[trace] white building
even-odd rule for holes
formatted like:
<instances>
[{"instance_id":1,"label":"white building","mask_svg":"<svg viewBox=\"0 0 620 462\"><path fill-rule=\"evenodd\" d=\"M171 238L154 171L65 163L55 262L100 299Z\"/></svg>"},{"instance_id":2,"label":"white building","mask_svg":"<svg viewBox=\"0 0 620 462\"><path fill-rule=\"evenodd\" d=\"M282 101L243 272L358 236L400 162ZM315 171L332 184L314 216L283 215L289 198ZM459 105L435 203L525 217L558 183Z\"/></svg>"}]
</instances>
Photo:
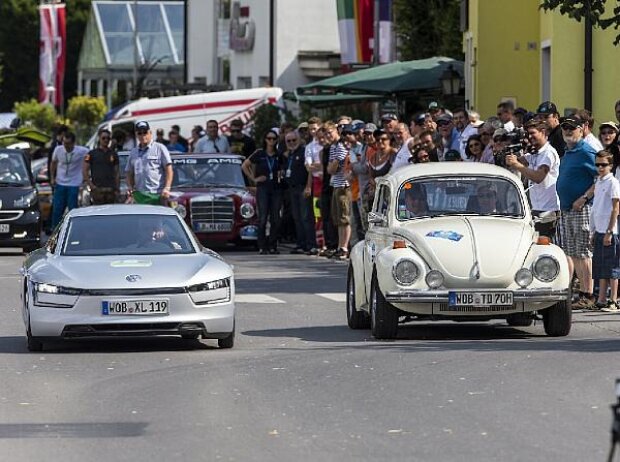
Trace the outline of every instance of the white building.
<instances>
[{"instance_id":1,"label":"white building","mask_svg":"<svg viewBox=\"0 0 620 462\"><path fill-rule=\"evenodd\" d=\"M339 42L336 0L188 0L187 29L187 77L189 83L224 84L229 83L235 89L250 88L270 84L290 91L310 81L335 75L340 70ZM273 32L270 38L270 24L274 25Z\"/></svg>"}]
</instances>

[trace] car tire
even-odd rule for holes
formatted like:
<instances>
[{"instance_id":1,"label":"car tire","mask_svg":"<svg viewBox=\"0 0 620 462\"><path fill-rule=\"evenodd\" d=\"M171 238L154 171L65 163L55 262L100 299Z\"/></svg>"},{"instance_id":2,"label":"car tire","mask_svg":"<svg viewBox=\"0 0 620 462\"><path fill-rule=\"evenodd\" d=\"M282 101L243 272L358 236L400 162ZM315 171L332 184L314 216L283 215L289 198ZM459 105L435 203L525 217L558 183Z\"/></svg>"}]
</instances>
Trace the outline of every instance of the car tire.
<instances>
[{"instance_id":1,"label":"car tire","mask_svg":"<svg viewBox=\"0 0 620 462\"><path fill-rule=\"evenodd\" d=\"M235 336L235 329L233 326L233 330L230 334L230 335L224 338L220 339L218 339L218 347L222 349L228 349L233 348L234 344Z\"/></svg>"},{"instance_id":2,"label":"car tire","mask_svg":"<svg viewBox=\"0 0 620 462\"><path fill-rule=\"evenodd\" d=\"M356 309L354 273L352 265L349 265L347 280L346 307L347 320L348 326L352 329L368 329L370 326L370 317L368 313L362 310L358 310Z\"/></svg>"},{"instance_id":3,"label":"car tire","mask_svg":"<svg viewBox=\"0 0 620 462\"><path fill-rule=\"evenodd\" d=\"M572 310L569 302L565 300L557 303L549 308L542 310L544 330L547 335L554 337L566 336L570 333L572 320Z\"/></svg>"},{"instance_id":4,"label":"car tire","mask_svg":"<svg viewBox=\"0 0 620 462\"><path fill-rule=\"evenodd\" d=\"M28 328L27 331L27 347L30 352L39 352L43 351L43 342L36 337L33 337L31 333L30 328Z\"/></svg>"},{"instance_id":5,"label":"car tire","mask_svg":"<svg viewBox=\"0 0 620 462\"><path fill-rule=\"evenodd\" d=\"M515 313L507 316L506 320L508 325L514 327L530 327L533 323L533 317L531 313Z\"/></svg>"},{"instance_id":6,"label":"car tire","mask_svg":"<svg viewBox=\"0 0 620 462\"><path fill-rule=\"evenodd\" d=\"M374 273L371 284L370 317L371 334L377 339L393 339L397 336L399 315L396 309L387 302L382 294L377 281L376 273Z\"/></svg>"}]
</instances>

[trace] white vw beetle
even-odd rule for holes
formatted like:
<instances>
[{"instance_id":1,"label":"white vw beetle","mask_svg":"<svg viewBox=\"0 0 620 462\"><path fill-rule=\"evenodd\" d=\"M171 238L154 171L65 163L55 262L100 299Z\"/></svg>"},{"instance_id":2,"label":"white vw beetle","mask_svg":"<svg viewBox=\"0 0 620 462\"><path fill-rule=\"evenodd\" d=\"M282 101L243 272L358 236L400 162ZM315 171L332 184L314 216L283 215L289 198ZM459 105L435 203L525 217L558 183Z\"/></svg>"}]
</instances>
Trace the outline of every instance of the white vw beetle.
<instances>
[{"instance_id":1,"label":"white vw beetle","mask_svg":"<svg viewBox=\"0 0 620 462\"><path fill-rule=\"evenodd\" d=\"M347 284L347 318L349 326L354 329L370 328L375 338L395 338L399 320L436 320L479 321L502 318L515 327L531 325L536 311L542 315L546 334L553 336L567 336L571 327L571 315L568 265L563 251L534 230L534 220L545 220L532 217L525 192L519 179L509 171L493 165L461 162L442 162L408 166L377 180L374 204L369 214L369 228L365 240L356 244L351 252Z\"/></svg>"}]
</instances>

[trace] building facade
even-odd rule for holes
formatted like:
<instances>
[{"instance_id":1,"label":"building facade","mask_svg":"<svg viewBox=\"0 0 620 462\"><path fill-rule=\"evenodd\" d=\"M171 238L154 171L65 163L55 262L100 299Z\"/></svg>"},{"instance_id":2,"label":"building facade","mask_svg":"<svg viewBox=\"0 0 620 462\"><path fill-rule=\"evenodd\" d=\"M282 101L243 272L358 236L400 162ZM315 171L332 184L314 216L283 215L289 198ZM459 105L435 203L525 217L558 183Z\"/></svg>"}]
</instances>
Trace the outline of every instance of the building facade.
<instances>
[{"instance_id":1,"label":"building facade","mask_svg":"<svg viewBox=\"0 0 620 462\"><path fill-rule=\"evenodd\" d=\"M586 25L554 12L539 10L539 0L464 0L463 18L466 92L465 97L468 107L480 112L484 118L495 114L497 104L503 100L513 100L515 105L534 111L540 102L547 100L555 102L562 116L587 105L586 76ZM613 45L616 32L611 28L607 30L593 29L592 34L592 71L591 110L597 122L615 119L614 103L620 96L617 83L620 79L620 48Z\"/></svg>"}]
</instances>

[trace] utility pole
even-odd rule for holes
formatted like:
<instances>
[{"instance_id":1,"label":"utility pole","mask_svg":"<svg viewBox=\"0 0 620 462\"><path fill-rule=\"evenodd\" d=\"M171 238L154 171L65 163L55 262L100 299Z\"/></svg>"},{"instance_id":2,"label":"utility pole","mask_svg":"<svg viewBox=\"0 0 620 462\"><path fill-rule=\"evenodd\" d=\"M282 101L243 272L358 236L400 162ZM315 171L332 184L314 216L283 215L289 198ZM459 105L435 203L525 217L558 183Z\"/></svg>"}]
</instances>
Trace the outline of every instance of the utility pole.
<instances>
[{"instance_id":1,"label":"utility pole","mask_svg":"<svg viewBox=\"0 0 620 462\"><path fill-rule=\"evenodd\" d=\"M374 24L373 52L373 66L378 66L380 63L380 0L374 0L374 14L373 18Z\"/></svg>"}]
</instances>

